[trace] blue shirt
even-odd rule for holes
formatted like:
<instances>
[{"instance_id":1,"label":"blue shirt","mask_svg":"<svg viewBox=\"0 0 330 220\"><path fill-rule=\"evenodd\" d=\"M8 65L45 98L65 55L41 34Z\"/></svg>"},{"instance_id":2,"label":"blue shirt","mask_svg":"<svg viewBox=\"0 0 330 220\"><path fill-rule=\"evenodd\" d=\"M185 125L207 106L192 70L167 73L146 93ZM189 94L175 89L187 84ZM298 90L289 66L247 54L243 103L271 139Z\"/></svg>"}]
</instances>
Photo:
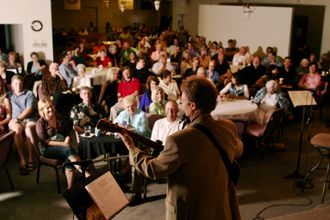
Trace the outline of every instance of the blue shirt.
<instances>
[{"instance_id":1,"label":"blue shirt","mask_svg":"<svg viewBox=\"0 0 330 220\"><path fill-rule=\"evenodd\" d=\"M13 91L8 92L8 96L11 104L12 112L12 118L15 119L26 109L29 108L35 108L36 104L36 99L32 92L28 90L24 90L20 95L16 95ZM33 114L32 114L26 119L33 120Z\"/></svg>"},{"instance_id":2,"label":"blue shirt","mask_svg":"<svg viewBox=\"0 0 330 220\"><path fill-rule=\"evenodd\" d=\"M137 109L136 113L132 116L125 110L121 112L120 113L118 116L114 121L114 123L117 123L123 125L128 125L128 124L134 128L136 133L137 133L146 137L150 137L151 136L151 132L149 128L147 117L145 112L144 112L139 109Z\"/></svg>"}]
</instances>

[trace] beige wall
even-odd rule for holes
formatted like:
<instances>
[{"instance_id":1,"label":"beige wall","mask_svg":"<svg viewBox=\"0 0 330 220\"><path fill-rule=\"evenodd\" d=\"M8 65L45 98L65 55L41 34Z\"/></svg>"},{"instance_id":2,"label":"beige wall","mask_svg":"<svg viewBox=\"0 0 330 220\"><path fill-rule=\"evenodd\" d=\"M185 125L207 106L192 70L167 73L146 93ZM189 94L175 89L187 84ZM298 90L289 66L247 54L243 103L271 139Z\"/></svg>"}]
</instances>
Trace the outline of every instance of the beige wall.
<instances>
[{"instance_id":1,"label":"beige wall","mask_svg":"<svg viewBox=\"0 0 330 220\"><path fill-rule=\"evenodd\" d=\"M237 0L228 1L212 0L183 0L181 1L175 1L175 6L173 7L174 23L175 24L178 18L177 14L183 12L185 15L184 23L185 21L185 28L189 30L189 32L193 34L197 34L198 14L198 5L203 4L212 4L227 3L231 3L240 2ZM249 2L264 4L280 4L315 5L321 5L326 7L324 19L323 32L321 46L321 53L327 52L330 48L330 10L327 8L330 7L330 0L298 0L300 1L294 0L254 0ZM181 2L184 1L184 4Z\"/></svg>"},{"instance_id":2,"label":"beige wall","mask_svg":"<svg viewBox=\"0 0 330 220\"><path fill-rule=\"evenodd\" d=\"M18 0L9 0L5 1L1 1L0 14L0 24L16 24L12 26L12 33L13 37L12 42L16 45L13 45L15 49L18 53L23 54L25 66L28 61L30 61L30 56L29 56L32 51L41 52L45 55L46 59L51 60L53 59L53 49L52 32L51 11L51 7L50 0L30 0L26 1ZM43 26L43 29L37 32L32 30L31 26L33 20L38 20L42 22ZM37 6L40 10L36 10Z\"/></svg>"}]
</instances>

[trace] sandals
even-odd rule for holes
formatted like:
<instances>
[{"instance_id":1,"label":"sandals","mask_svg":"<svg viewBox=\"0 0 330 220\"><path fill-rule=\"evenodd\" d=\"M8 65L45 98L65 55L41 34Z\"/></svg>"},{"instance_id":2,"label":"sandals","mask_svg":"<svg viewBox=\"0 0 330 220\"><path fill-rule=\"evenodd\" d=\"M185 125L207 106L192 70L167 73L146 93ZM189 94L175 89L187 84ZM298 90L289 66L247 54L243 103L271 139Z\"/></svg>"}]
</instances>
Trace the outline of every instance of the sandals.
<instances>
[{"instance_id":1,"label":"sandals","mask_svg":"<svg viewBox=\"0 0 330 220\"><path fill-rule=\"evenodd\" d=\"M23 164L25 165L20 165L19 168L19 174L22 175L28 175L29 173L29 172L27 164Z\"/></svg>"},{"instance_id":2,"label":"sandals","mask_svg":"<svg viewBox=\"0 0 330 220\"><path fill-rule=\"evenodd\" d=\"M32 171L36 169L36 163L34 162L29 162L27 165L27 170L31 172Z\"/></svg>"}]
</instances>

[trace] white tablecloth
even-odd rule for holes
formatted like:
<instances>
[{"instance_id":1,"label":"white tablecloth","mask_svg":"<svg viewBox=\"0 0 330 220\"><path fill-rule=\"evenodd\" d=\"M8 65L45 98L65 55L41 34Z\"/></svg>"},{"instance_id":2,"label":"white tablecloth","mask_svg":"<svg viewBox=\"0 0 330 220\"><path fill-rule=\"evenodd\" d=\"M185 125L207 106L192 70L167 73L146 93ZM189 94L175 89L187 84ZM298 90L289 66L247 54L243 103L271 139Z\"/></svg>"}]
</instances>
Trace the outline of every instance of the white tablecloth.
<instances>
[{"instance_id":1,"label":"white tablecloth","mask_svg":"<svg viewBox=\"0 0 330 220\"><path fill-rule=\"evenodd\" d=\"M256 116L258 107L256 104L248 100L235 100L231 101L218 101L217 105L214 111L210 112L214 119L224 118L233 119L249 120L254 120Z\"/></svg>"}]
</instances>

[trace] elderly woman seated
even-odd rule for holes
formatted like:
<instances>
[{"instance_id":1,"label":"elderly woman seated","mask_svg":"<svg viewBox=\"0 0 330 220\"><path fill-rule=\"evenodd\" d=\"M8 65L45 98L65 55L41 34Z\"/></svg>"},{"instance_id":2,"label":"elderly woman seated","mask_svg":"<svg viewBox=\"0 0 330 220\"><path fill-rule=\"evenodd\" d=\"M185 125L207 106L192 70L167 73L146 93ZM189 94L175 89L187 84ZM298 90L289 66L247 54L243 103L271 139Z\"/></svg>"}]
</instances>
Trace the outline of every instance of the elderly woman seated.
<instances>
[{"instance_id":1,"label":"elderly woman seated","mask_svg":"<svg viewBox=\"0 0 330 220\"><path fill-rule=\"evenodd\" d=\"M84 86L91 87L92 87L91 80L90 78L86 77L85 76L86 66L83 64L79 64L76 66L77 72L77 77L76 75L73 79L72 87L72 91L79 91L79 88Z\"/></svg>"},{"instance_id":2,"label":"elderly woman seated","mask_svg":"<svg viewBox=\"0 0 330 220\"><path fill-rule=\"evenodd\" d=\"M259 105L257 113L256 118L257 123L262 124L266 124L270 118L273 112L277 107L282 108L286 113L287 111L288 113L290 104L288 100L283 94L280 90L278 82L274 80L271 80L267 82L265 87L260 89L256 94L254 99L252 101L257 104Z\"/></svg>"},{"instance_id":3,"label":"elderly woman seated","mask_svg":"<svg viewBox=\"0 0 330 220\"><path fill-rule=\"evenodd\" d=\"M123 100L124 111L122 111L114 121L114 123L118 123L120 125L125 126L123 127L134 129L135 132L142 135L146 137L150 137L151 132L150 131L147 118L146 113L141 110L137 108L138 103L135 95L128 95L130 96L126 96Z\"/></svg>"},{"instance_id":4,"label":"elderly woman seated","mask_svg":"<svg viewBox=\"0 0 330 220\"><path fill-rule=\"evenodd\" d=\"M230 98L231 100L232 98L239 99L248 99L249 97L249 93L248 86L245 84L241 84L242 80L242 74L241 72L237 72L237 73L232 75L231 80L231 82L226 85L220 92L219 94L222 99Z\"/></svg>"}]
</instances>

